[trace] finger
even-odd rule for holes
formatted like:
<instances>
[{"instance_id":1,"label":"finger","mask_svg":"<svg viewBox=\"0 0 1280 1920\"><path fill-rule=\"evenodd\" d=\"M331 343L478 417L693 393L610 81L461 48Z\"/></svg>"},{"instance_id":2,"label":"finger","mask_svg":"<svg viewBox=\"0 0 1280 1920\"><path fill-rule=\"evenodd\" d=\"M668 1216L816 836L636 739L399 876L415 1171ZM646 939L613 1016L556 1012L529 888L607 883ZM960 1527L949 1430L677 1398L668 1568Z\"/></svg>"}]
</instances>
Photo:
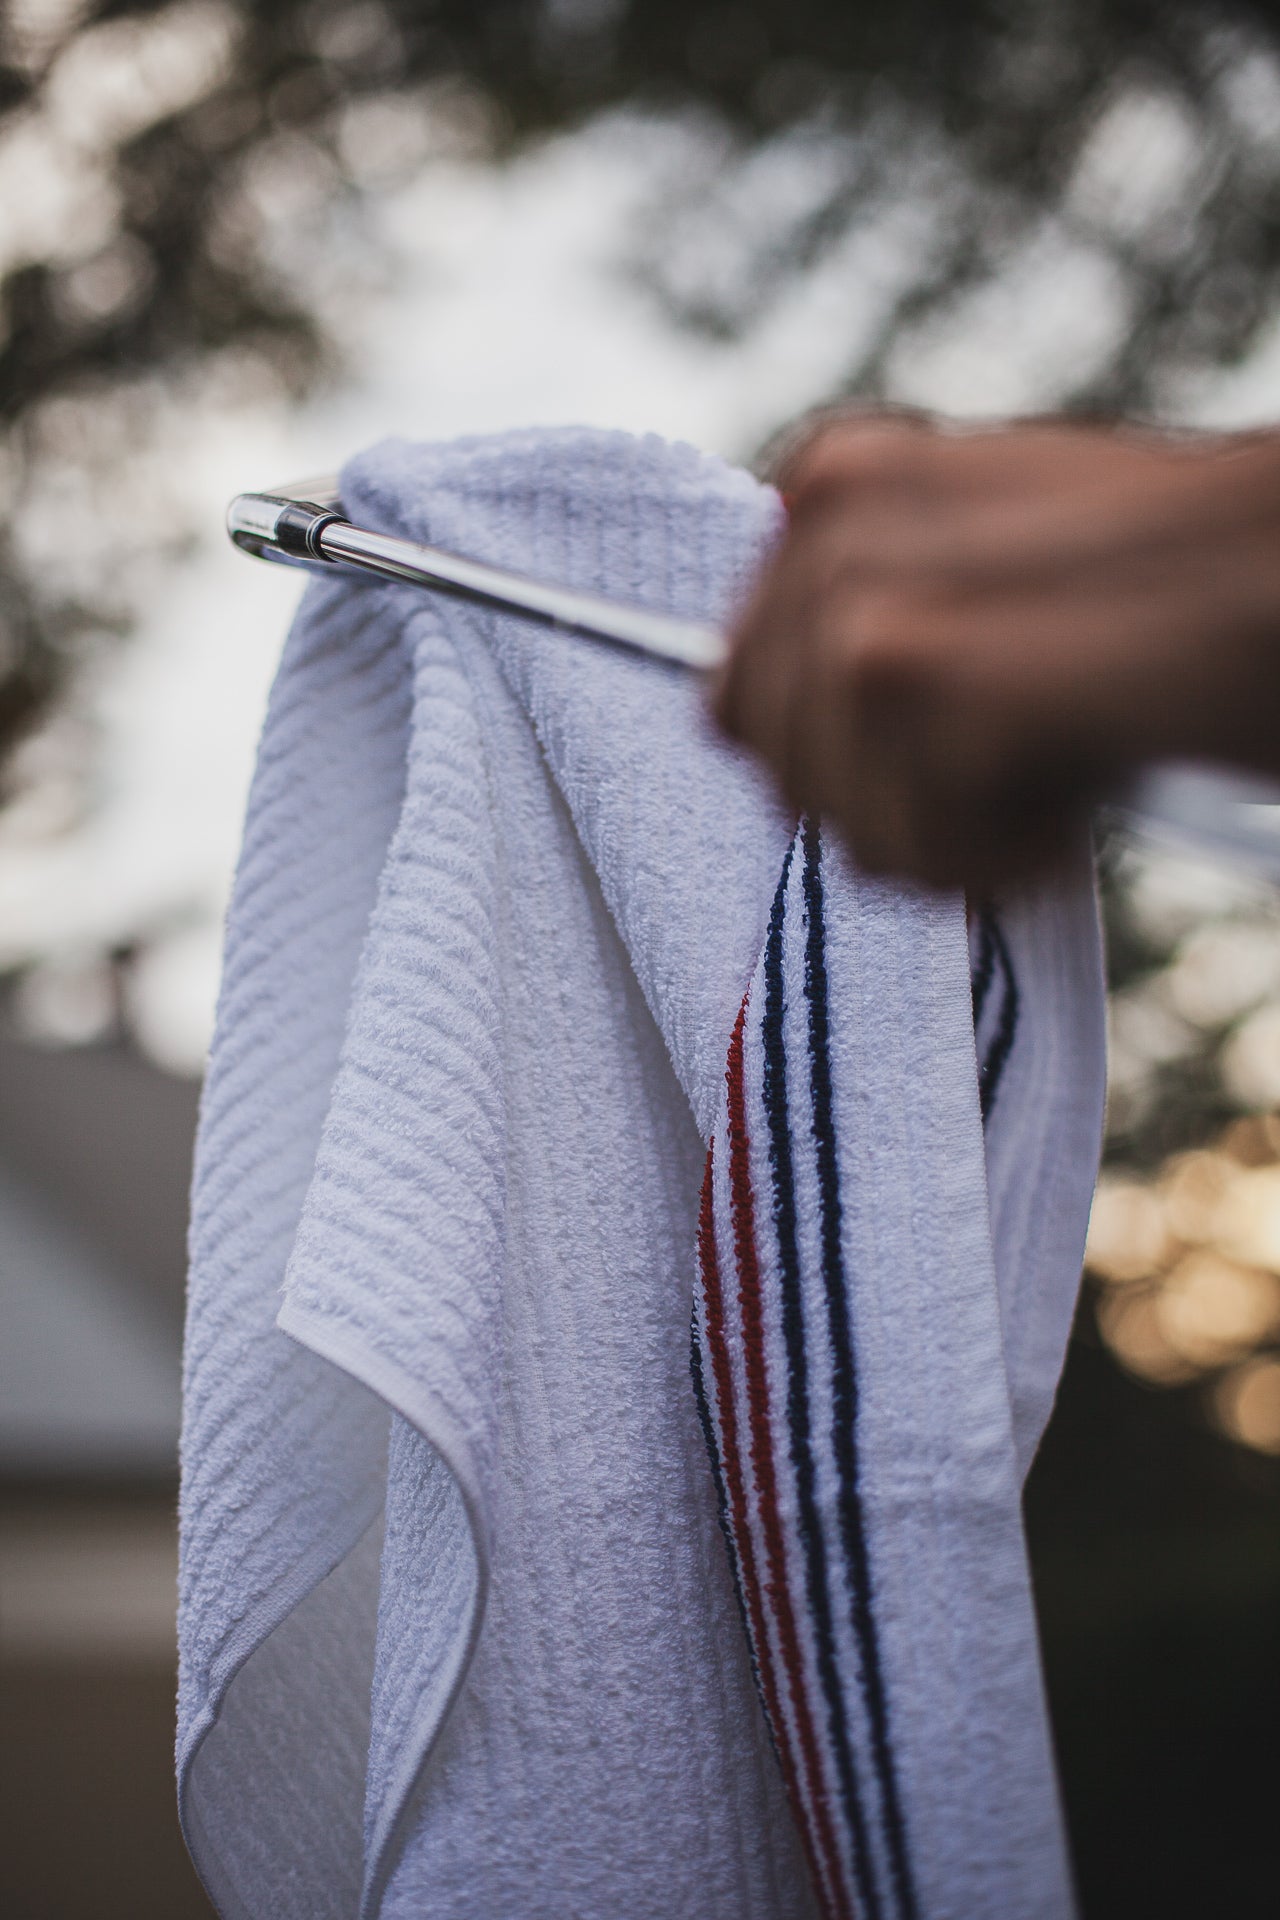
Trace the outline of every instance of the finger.
<instances>
[{"instance_id":1,"label":"finger","mask_svg":"<svg viewBox=\"0 0 1280 1920\"><path fill-rule=\"evenodd\" d=\"M936 889L962 889L979 896L1001 887L1020 886L1064 861L1079 837L1085 814L1082 804L1069 805L1065 798L1029 810L1011 803L970 804L945 789L931 789L906 774L894 773L880 783L872 806L861 806L853 816L830 813L862 871Z\"/></svg>"},{"instance_id":2,"label":"finger","mask_svg":"<svg viewBox=\"0 0 1280 1920\"><path fill-rule=\"evenodd\" d=\"M811 716L812 763L803 798L836 821L863 869L938 885L953 885L970 856L965 846L965 821L974 815L973 777L986 779L990 769L955 761L938 747L945 742L951 717L939 693L934 658L939 610L924 600L908 601L869 592L853 599L854 645L848 633L836 636L820 656Z\"/></svg>"},{"instance_id":3,"label":"finger","mask_svg":"<svg viewBox=\"0 0 1280 1920\"><path fill-rule=\"evenodd\" d=\"M915 796L918 785L910 687L896 700L866 699L857 657L858 596L847 607L848 630L841 631L829 620L814 651L803 716L796 732L803 739L804 767L793 783L801 804L833 820L863 869L875 873L898 872L918 861L918 828Z\"/></svg>"},{"instance_id":4,"label":"finger","mask_svg":"<svg viewBox=\"0 0 1280 1920\"><path fill-rule=\"evenodd\" d=\"M996 813L983 808L966 815L952 807L940 818L938 839L930 844L919 877L933 887L962 888L977 898L1010 889L1020 889L1064 865L1087 831L1087 814L1083 808L1062 803L1021 814L1003 806Z\"/></svg>"},{"instance_id":5,"label":"finger","mask_svg":"<svg viewBox=\"0 0 1280 1920\"><path fill-rule=\"evenodd\" d=\"M794 689L802 671L805 648L803 623L792 624L784 617L759 622L738 640L712 691L712 713L722 730L731 738L762 756L777 775L782 773L787 753L787 740L796 697Z\"/></svg>"},{"instance_id":6,"label":"finger","mask_svg":"<svg viewBox=\"0 0 1280 1920\"><path fill-rule=\"evenodd\" d=\"M790 680L813 641L818 619L833 590L837 550L824 529L790 530L730 633L728 657L711 689L712 711L726 733L768 754L780 743L790 705Z\"/></svg>"},{"instance_id":7,"label":"finger","mask_svg":"<svg viewBox=\"0 0 1280 1920\"><path fill-rule=\"evenodd\" d=\"M812 456L828 441L835 442L883 427L927 431L932 424L929 416L917 409L849 401L815 409L801 420L780 439L769 463L768 476L788 500Z\"/></svg>"},{"instance_id":8,"label":"finger","mask_svg":"<svg viewBox=\"0 0 1280 1920\"><path fill-rule=\"evenodd\" d=\"M872 876L919 880L931 870L927 819L921 815L918 791L902 768L882 765L875 777L846 786L834 807L823 809L823 817L833 821L860 870Z\"/></svg>"},{"instance_id":9,"label":"finger","mask_svg":"<svg viewBox=\"0 0 1280 1920\"><path fill-rule=\"evenodd\" d=\"M780 701L769 752L789 799L833 822L863 870L937 886L994 884L1035 871L1061 855L1068 819L1078 816L1085 782L1063 766L1053 784L1046 764L1029 768L1016 757L1018 736L956 702L933 676L934 626L947 612L922 601L912 604L849 594L840 600L843 618L818 620L816 642L796 660L794 675ZM849 643L862 605L866 658Z\"/></svg>"},{"instance_id":10,"label":"finger","mask_svg":"<svg viewBox=\"0 0 1280 1920\"><path fill-rule=\"evenodd\" d=\"M798 656L774 766L785 794L798 809L820 813L842 798L854 749L854 714L848 696L848 674L840 667L840 641L831 637L849 603L846 595L825 595L815 607L808 642Z\"/></svg>"}]
</instances>

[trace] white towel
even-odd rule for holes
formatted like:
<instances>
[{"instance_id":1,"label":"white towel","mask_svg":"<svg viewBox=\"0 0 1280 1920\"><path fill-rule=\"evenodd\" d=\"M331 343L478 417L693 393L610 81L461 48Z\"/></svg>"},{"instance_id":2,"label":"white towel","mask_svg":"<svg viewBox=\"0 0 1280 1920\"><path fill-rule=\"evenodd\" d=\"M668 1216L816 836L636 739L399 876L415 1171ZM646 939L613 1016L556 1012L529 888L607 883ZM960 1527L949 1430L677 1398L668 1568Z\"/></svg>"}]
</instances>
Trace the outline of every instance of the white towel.
<instances>
[{"instance_id":1,"label":"white towel","mask_svg":"<svg viewBox=\"0 0 1280 1920\"><path fill-rule=\"evenodd\" d=\"M214 1902L236 1920L720 1916L1055 1916L1071 1909L1019 1513L1020 1484L1052 1402L1075 1293L1100 1129L1102 990L1089 869L967 926L963 903L868 883L810 826L793 835L756 772L710 737L698 687L677 673L412 589L330 578L311 586L288 646L267 718L227 935L225 977L197 1147L184 1439L179 1770L185 1833ZM777 497L723 464L655 440L568 430L426 448L387 443L346 471L343 500L355 520L692 616L723 616L777 525Z\"/></svg>"}]
</instances>

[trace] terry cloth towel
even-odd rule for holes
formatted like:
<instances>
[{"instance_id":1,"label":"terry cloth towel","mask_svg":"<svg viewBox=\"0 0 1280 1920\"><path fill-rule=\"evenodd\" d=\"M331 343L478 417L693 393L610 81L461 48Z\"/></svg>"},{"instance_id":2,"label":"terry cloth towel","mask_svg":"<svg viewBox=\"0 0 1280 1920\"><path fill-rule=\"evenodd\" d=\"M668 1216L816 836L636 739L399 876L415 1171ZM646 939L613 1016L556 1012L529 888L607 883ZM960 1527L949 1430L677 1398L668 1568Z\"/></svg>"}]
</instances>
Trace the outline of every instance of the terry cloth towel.
<instances>
[{"instance_id":1,"label":"terry cloth towel","mask_svg":"<svg viewBox=\"0 0 1280 1920\"><path fill-rule=\"evenodd\" d=\"M330 576L309 587L270 701L229 922L225 974L196 1156L183 1458L179 1764L184 1828L206 1885L227 1920L650 1920L814 1915L1015 1920L1071 1910L1019 1510L1020 1486L1050 1408L1072 1310L1101 1126L1103 992L1089 869L994 913L866 880L814 826L783 819L757 772L712 738L689 676L415 589ZM389 442L347 469L342 496L355 520L692 616L723 616L778 528L777 497L740 471L658 440L567 430L424 448Z\"/></svg>"}]
</instances>

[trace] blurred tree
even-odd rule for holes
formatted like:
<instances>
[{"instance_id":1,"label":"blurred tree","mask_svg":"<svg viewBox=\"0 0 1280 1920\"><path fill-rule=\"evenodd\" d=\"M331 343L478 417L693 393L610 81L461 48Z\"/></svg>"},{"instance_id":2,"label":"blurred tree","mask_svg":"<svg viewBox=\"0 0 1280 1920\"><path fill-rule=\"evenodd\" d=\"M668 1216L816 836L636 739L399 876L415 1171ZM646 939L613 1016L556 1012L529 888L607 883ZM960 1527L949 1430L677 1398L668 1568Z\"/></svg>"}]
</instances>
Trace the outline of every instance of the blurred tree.
<instances>
[{"instance_id":1,"label":"blurred tree","mask_svg":"<svg viewBox=\"0 0 1280 1920\"><path fill-rule=\"evenodd\" d=\"M749 323L776 288L823 253L893 175L927 150L946 171L947 211L872 338L850 355L848 391L883 392L893 342L992 277L1048 215L1110 256L1124 275L1129 320L1114 349L1056 401L1097 410L1152 406L1157 376L1173 363L1220 363L1244 352L1270 309L1280 257L1280 175L1273 134L1280 108L1280 62L1269 8L1241 0L1208 8L1153 0L598 0L9 0L0 15L0 490L13 497L50 431L75 434L77 414L53 406L237 347L271 378L296 390L323 369L333 346L290 272L268 253L245 205L245 184L268 160L308 170L334 193L358 192L359 105L422 100L425 88L473 103L496 150L622 102L712 113L741 150L794 126L848 134L825 191L780 233L770 229L726 283L669 271L651 235L646 274L685 323L727 334ZM91 607L0 534L0 748L41 711L87 638L127 619L126 609ZM1155 159L1145 186L1127 177L1125 138ZM1128 130L1111 122L1127 89Z\"/></svg>"}]
</instances>

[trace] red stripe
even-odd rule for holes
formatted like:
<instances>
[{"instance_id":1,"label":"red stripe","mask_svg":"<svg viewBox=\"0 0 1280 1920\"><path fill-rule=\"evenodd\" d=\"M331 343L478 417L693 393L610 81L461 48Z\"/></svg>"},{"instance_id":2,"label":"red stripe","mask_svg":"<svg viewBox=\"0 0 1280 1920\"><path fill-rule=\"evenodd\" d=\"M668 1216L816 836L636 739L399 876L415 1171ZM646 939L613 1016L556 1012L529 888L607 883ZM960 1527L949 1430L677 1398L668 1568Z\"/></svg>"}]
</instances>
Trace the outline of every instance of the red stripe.
<instances>
[{"instance_id":1,"label":"red stripe","mask_svg":"<svg viewBox=\"0 0 1280 1920\"><path fill-rule=\"evenodd\" d=\"M788 1724L782 1715L767 1633L742 1469L732 1377L728 1354L713 1209L714 1141L708 1151L701 1197L698 1236L698 1255L706 1309L707 1346L712 1365L721 1429L721 1454L743 1589L756 1653L756 1668L775 1742L785 1786L815 1888L821 1893L824 1884L799 1790Z\"/></svg>"},{"instance_id":2,"label":"red stripe","mask_svg":"<svg viewBox=\"0 0 1280 1920\"><path fill-rule=\"evenodd\" d=\"M745 998L733 1031L727 1070L730 1187L750 1427L749 1456L758 1487L767 1565L765 1591L777 1621L779 1644L792 1698L817 1842L828 1872L814 1881L819 1888L824 1877L832 1892L836 1913L849 1914L840 1860L826 1802L816 1738L804 1679L802 1659L786 1576L785 1553L774 1469L760 1279L755 1232L755 1204L751 1178L743 1074L746 1002ZM806 1835L809 1821L793 1779L788 1783L799 1828ZM768 1660L768 1642L762 1638L759 1662L763 1672Z\"/></svg>"}]
</instances>

